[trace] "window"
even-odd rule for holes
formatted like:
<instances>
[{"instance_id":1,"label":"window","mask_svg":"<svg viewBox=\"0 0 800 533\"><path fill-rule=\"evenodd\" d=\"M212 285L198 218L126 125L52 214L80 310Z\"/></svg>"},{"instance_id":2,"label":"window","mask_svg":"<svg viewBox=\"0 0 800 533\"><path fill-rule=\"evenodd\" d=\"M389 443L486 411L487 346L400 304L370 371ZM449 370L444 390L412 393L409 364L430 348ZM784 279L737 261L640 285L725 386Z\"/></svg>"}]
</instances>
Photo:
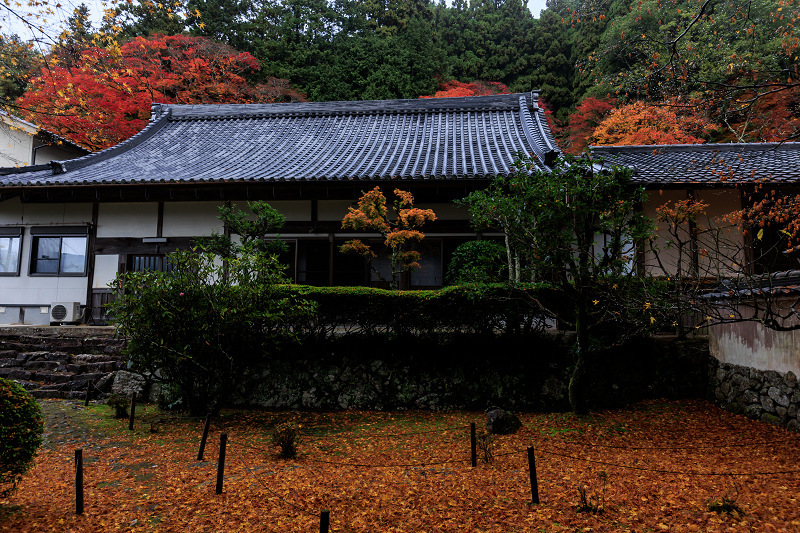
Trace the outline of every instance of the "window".
<instances>
[{"instance_id":1,"label":"window","mask_svg":"<svg viewBox=\"0 0 800 533\"><path fill-rule=\"evenodd\" d=\"M172 270L172 264L167 261L167 258L163 255L132 255L128 257L128 270L134 272L152 271L171 272Z\"/></svg>"},{"instance_id":2,"label":"window","mask_svg":"<svg viewBox=\"0 0 800 533\"><path fill-rule=\"evenodd\" d=\"M33 228L31 229L32 239L32 249L30 274L53 275L71 275L80 276L86 274L88 238L88 227Z\"/></svg>"},{"instance_id":3,"label":"window","mask_svg":"<svg viewBox=\"0 0 800 533\"><path fill-rule=\"evenodd\" d=\"M19 275L20 257L22 231L22 227L0 227L0 275Z\"/></svg>"}]
</instances>

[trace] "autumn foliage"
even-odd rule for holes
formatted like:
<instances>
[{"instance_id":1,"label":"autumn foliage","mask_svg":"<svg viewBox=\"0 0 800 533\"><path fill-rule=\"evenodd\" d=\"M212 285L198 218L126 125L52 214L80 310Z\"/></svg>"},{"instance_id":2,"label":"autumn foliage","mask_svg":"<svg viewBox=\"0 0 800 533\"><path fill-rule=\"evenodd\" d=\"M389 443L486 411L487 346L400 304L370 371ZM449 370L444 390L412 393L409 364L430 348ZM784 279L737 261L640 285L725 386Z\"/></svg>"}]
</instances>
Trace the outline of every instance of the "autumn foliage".
<instances>
[{"instance_id":1,"label":"autumn foliage","mask_svg":"<svg viewBox=\"0 0 800 533\"><path fill-rule=\"evenodd\" d=\"M391 279L389 282L392 289L398 288L398 275L402 272L409 272L419 268L420 252L409 249L410 245L423 239L424 235L420 229L427 221L436 221L436 216L432 210L413 207L414 199L410 192L394 189L395 198L390 210L386 204L386 198L377 186L360 197L357 208L350 207L342 222L342 228L360 231L374 231L380 233L390 254ZM344 253L352 253L363 256L368 262L378 256L370 246L359 239L354 239L341 246L340 251ZM376 274L381 275L373 268Z\"/></svg>"},{"instance_id":2,"label":"autumn foliage","mask_svg":"<svg viewBox=\"0 0 800 533\"><path fill-rule=\"evenodd\" d=\"M142 129L147 122L152 102L186 104L271 102L304 100L303 95L292 89L285 80L271 78L259 85L249 84L248 77L260 69L258 61L248 53L241 53L226 45L215 43L202 37L157 35L146 38L138 37L118 48L89 47L81 52L79 66L62 66L55 60L31 80L30 89L16 102L25 118L90 149L97 150L119 143Z\"/></svg>"},{"instance_id":3,"label":"autumn foliage","mask_svg":"<svg viewBox=\"0 0 800 533\"><path fill-rule=\"evenodd\" d=\"M457 80L448 80L440 83L439 89L433 96L422 96L419 98L434 98L457 97L482 96L501 94L509 94L511 92L507 86L499 82L480 81L466 82L461 82Z\"/></svg>"},{"instance_id":4,"label":"autumn foliage","mask_svg":"<svg viewBox=\"0 0 800 533\"><path fill-rule=\"evenodd\" d=\"M701 138L717 129L716 125L692 109L671 104L653 105L639 100L612 110L608 114L600 123L589 138L589 143L597 146L617 145L695 144L706 142Z\"/></svg>"},{"instance_id":5,"label":"autumn foliage","mask_svg":"<svg viewBox=\"0 0 800 533\"><path fill-rule=\"evenodd\" d=\"M600 99L593 97L589 97L584 100L578 106L575 112L569 117L569 125L566 129L567 137L567 152L574 155L578 155L587 148L589 141L595 130L602 122L605 117L615 108L617 101L615 98L606 98Z\"/></svg>"}]
</instances>

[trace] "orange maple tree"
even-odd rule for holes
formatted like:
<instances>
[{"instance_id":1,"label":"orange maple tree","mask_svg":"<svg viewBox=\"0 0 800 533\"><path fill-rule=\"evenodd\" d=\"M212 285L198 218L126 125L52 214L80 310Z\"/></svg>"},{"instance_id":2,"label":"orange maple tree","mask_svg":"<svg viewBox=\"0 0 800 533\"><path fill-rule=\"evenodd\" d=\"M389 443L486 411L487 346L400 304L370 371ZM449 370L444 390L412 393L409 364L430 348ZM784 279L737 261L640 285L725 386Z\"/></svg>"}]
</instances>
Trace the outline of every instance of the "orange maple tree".
<instances>
[{"instance_id":1,"label":"orange maple tree","mask_svg":"<svg viewBox=\"0 0 800 533\"><path fill-rule=\"evenodd\" d=\"M440 83L439 90L433 96L420 96L420 98L468 97L471 96L484 96L498 94L510 94L511 92L507 86L500 82L484 81L462 82L455 80L447 80Z\"/></svg>"},{"instance_id":2,"label":"orange maple tree","mask_svg":"<svg viewBox=\"0 0 800 533\"><path fill-rule=\"evenodd\" d=\"M408 248L412 243L421 241L425 236L420 229L427 221L436 221L436 215L432 210L413 207L414 199L410 192L394 189L395 198L390 210L386 205L387 201L379 186L363 194L355 208L351 207L342 222L342 228L360 231L376 231L383 237L385 246L390 250L391 279L389 283L392 289L398 289L398 277L401 272L409 272L420 268L419 262L420 252ZM340 246L340 252L360 255L368 261L375 259L377 255L370 246L359 239L353 239ZM372 266L372 271L382 279L381 273Z\"/></svg>"},{"instance_id":3,"label":"orange maple tree","mask_svg":"<svg viewBox=\"0 0 800 533\"><path fill-rule=\"evenodd\" d=\"M290 87L288 81L271 78L259 85L251 85L247 78L261 68L258 61L251 55L201 37L156 35L147 38L138 37L118 48L89 47L81 51L79 66L61 66L55 58L31 80L29 89L16 102L25 118L90 149L97 150L116 144L140 131L148 121L152 102L187 104L220 103L243 103L305 100L304 96Z\"/></svg>"},{"instance_id":4,"label":"orange maple tree","mask_svg":"<svg viewBox=\"0 0 800 533\"><path fill-rule=\"evenodd\" d=\"M694 144L705 142L702 136L717 130L716 125L689 107L679 107L675 104L655 105L638 100L610 111L589 137L589 143L597 146L614 145Z\"/></svg>"}]
</instances>

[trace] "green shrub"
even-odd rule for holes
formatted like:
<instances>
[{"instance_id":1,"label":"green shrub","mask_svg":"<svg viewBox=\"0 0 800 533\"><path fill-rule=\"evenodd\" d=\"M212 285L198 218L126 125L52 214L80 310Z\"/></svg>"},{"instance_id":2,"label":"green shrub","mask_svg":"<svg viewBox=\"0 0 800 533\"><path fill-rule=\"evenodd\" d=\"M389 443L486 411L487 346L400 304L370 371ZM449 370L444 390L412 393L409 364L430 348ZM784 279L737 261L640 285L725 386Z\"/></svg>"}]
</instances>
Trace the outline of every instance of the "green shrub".
<instances>
[{"instance_id":1,"label":"green shrub","mask_svg":"<svg viewBox=\"0 0 800 533\"><path fill-rule=\"evenodd\" d=\"M387 334L423 336L433 334L528 334L543 329L546 316L537 309L536 303L555 297L545 284L510 285L497 283L451 286L440 290L396 291L364 287L302 287L291 285L282 286L280 290L286 296L301 297L316 303L317 311L298 322L295 329L302 338L328 339L348 333L375 335Z\"/></svg>"},{"instance_id":2,"label":"green shrub","mask_svg":"<svg viewBox=\"0 0 800 533\"><path fill-rule=\"evenodd\" d=\"M494 283L506 281L508 277L507 254L506 249L500 242L484 240L468 241L458 246L454 251L447 269L446 278L447 284L482 283Z\"/></svg>"},{"instance_id":3,"label":"green shrub","mask_svg":"<svg viewBox=\"0 0 800 533\"><path fill-rule=\"evenodd\" d=\"M29 393L15 382L0 378L0 497L8 496L15 490L22 476L32 467L35 454L42 441L43 420L39 406Z\"/></svg>"}]
</instances>

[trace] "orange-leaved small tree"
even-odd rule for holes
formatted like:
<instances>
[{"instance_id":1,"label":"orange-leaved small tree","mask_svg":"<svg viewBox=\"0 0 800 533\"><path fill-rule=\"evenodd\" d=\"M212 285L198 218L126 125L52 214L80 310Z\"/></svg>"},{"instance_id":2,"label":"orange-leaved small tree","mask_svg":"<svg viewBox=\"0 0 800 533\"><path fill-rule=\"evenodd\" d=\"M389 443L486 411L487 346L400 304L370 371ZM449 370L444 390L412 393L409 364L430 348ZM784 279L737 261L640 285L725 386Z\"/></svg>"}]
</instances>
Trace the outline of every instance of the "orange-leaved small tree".
<instances>
[{"instance_id":1,"label":"orange-leaved small tree","mask_svg":"<svg viewBox=\"0 0 800 533\"><path fill-rule=\"evenodd\" d=\"M342 228L360 231L374 231L380 233L389 252L391 274L390 287L396 290L398 286L398 277L401 272L409 272L419 268L420 252L409 249L411 243L420 241L425 237L420 229L426 222L436 220L436 215L432 210L415 208L413 195L409 192L395 189L394 194L396 198L391 207L387 207L387 200L378 185L373 189L363 194L356 207L351 207L342 221ZM340 252L360 255L369 262L378 256L370 246L359 239L353 239L340 246ZM378 270L370 264L371 269L381 280L386 281Z\"/></svg>"}]
</instances>

